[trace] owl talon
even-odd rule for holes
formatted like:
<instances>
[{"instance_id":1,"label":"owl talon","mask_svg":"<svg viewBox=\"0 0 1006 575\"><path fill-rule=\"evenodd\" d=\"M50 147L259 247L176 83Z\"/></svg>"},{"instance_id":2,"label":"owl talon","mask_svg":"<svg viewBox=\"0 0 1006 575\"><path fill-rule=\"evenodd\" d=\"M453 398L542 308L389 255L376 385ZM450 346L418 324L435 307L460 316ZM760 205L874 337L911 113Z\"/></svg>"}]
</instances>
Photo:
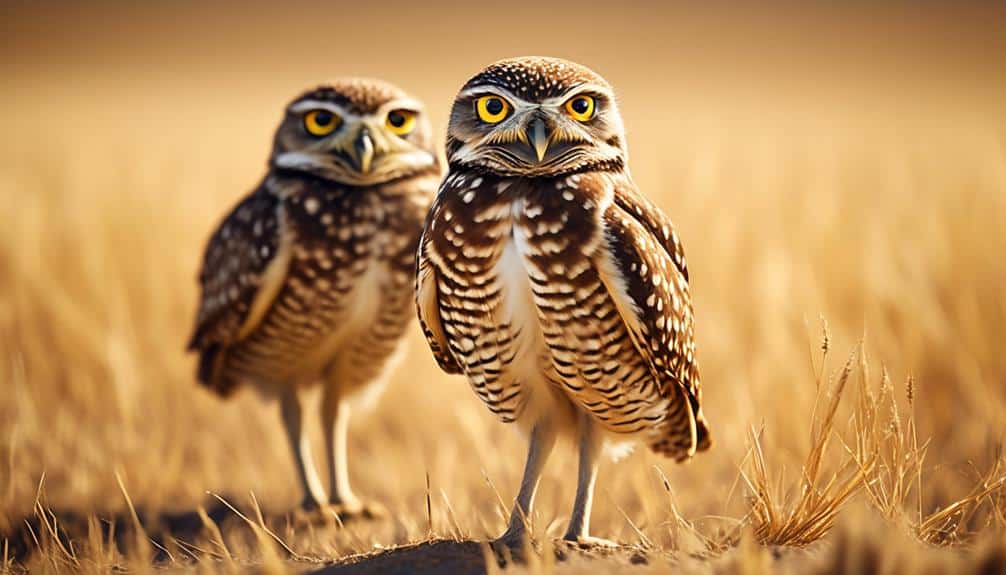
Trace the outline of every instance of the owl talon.
<instances>
[{"instance_id":1,"label":"owl talon","mask_svg":"<svg viewBox=\"0 0 1006 575\"><path fill-rule=\"evenodd\" d=\"M295 524L302 525L311 524L313 525L326 523L326 518L323 512L324 506L312 500L304 499L298 507L290 512L288 516Z\"/></svg>"},{"instance_id":2,"label":"owl talon","mask_svg":"<svg viewBox=\"0 0 1006 575\"><path fill-rule=\"evenodd\" d=\"M608 539L586 535L588 536L565 536L562 541L568 545L575 546L581 549L588 550L612 550L621 547L621 545Z\"/></svg>"},{"instance_id":3,"label":"owl talon","mask_svg":"<svg viewBox=\"0 0 1006 575\"><path fill-rule=\"evenodd\" d=\"M307 513L313 513L319 511L325 505L311 496L306 496L299 505L298 510L299 511Z\"/></svg>"},{"instance_id":4,"label":"owl talon","mask_svg":"<svg viewBox=\"0 0 1006 575\"><path fill-rule=\"evenodd\" d=\"M363 502L318 504L317 502L305 500L298 509L292 512L292 518L296 523L317 525L330 523L335 524L361 520L373 520L387 517L389 513L383 505L375 502Z\"/></svg>"},{"instance_id":5,"label":"owl talon","mask_svg":"<svg viewBox=\"0 0 1006 575\"><path fill-rule=\"evenodd\" d=\"M351 503L331 503L327 505L325 511L334 514L340 521L344 522L356 520L369 520L380 519L388 517L389 513L386 507L379 503L371 501L356 501Z\"/></svg>"},{"instance_id":6,"label":"owl talon","mask_svg":"<svg viewBox=\"0 0 1006 575\"><path fill-rule=\"evenodd\" d=\"M496 539L490 542L490 546L496 556L498 564L503 567L511 563L523 563L527 562L528 552L535 552L534 543L525 530L509 530Z\"/></svg>"}]
</instances>

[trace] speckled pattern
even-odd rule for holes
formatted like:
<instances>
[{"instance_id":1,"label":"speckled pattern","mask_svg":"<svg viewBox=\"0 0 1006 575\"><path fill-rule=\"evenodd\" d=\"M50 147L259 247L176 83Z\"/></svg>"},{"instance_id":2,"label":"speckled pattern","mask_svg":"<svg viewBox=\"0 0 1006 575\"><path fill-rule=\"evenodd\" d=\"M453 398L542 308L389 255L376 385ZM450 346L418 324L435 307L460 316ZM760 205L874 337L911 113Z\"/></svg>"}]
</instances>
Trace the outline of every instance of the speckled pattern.
<instances>
[{"instance_id":1,"label":"speckled pattern","mask_svg":"<svg viewBox=\"0 0 1006 575\"><path fill-rule=\"evenodd\" d=\"M344 107L357 114L373 113L384 103L394 99L407 98L407 94L396 86L378 79L366 78L339 78L328 83L306 91L293 101L312 100L328 101Z\"/></svg>"},{"instance_id":2,"label":"speckled pattern","mask_svg":"<svg viewBox=\"0 0 1006 575\"><path fill-rule=\"evenodd\" d=\"M199 279L203 292L196 320L196 330L189 347L198 348L229 340L236 336L251 307L252 301L268 265L277 253L280 239L278 212L279 197L273 194L256 192L243 199L209 239Z\"/></svg>"},{"instance_id":3,"label":"speckled pattern","mask_svg":"<svg viewBox=\"0 0 1006 575\"><path fill-rule=\"evenodd\" d=\"M604 86L608 85L604 79L588 68L579 64L556 58L538 57L524 57L502 60L487 67L467 82L462 90L481 85L495 85L506 89L525 100L541 100L561 95L576 85L588 83Z\"/></svg>"},{"instance_id":4,"label":"speckled pattern","mask_svg":"<svg viewBox=\"0 0 1006 575\"><path fill-rule=\"evenodd\" d=\"M300 379L311 355L361 304L361 298L382 298L376 312L341 348L316 359L314 367L332 369L337 358L348 368L328 375L349 388L358 387L377 374L384 359L391 355L412 317L412 277L420 228L436 179L427 175L424 182L409 181L413 196L399 184L365 191L314 178L272 176L231 214L213 237L222 239L227 231L230 241L212 241L203 270L204 298L192 347L205 351L202 378L210 386L226 394L245 378L283 382ZM290 244L290 261L273 301L252 328L247 323L254 298L259 294L265 267L277 253L281 234ZM362 276L380 266L381 275L361 293L353 292ZM282 218L282 229L275 223Z\"/></svg>"}]
</instances>

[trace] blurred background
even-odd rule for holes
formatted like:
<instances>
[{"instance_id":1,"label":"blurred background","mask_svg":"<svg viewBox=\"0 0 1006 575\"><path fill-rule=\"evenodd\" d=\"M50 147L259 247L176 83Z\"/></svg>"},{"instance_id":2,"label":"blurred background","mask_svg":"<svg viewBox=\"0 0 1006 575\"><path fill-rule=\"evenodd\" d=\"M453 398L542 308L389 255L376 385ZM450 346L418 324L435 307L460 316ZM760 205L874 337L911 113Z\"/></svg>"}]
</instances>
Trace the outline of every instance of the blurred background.
<instances>
[{"instance_id":1,"label":"blurred background","mask_svg":"<svg viewBox=\"0 0 1006 575\"><path fill-rule=\"evenodd\" d=\"M51 505L85 511L123 508L114 473L119 472L138 505L182 509L204 501L205 492L255 494L265 508L284 512L299 497L276 409L248 392L226 403L194 384L195 360L183 352L196 310L196 272L204 243L218 220L263 176L272 134L289 99L326 79L344 75L380 76L423 99L440 138L453 96L466 79L497 58L532 54L565 57L592 67L615 86L627 127L631 172L639 187L675 220L688 254L706 402L717 448L684 467L641 453L602 468L594 529L614 537L629 532L616 504L642 525L658 525L656 464L668 474L686 517L744 513L729 495L747 448L747 430L763 427L766 453L795 477L807 445L825 319L829 335L828 375L863 341L871 382L886 370L905 404L905 382L911 376L920 436L932 438L925 464L932 477L923 502L930 510L970 489L979 471L998 461L1006 420L1006 8L1003 2L764 3L404 2L52 2L3 2L0 117L0 525L31 511L42 474ZM425 530L426 475L474 537L503 527L483 472L507 498L515 491L523 461L524 440L492 418L461 379L439 373L417 328L412 330L409 355L374 412L354 419L350 447L357 490L385 501L397 515L395 531L372 538L401 542ZM572 454L558 454L543 485L542 513L548 521L566 514L573 492L562 484L575 464Z\"/></svg>"}]
</instances>

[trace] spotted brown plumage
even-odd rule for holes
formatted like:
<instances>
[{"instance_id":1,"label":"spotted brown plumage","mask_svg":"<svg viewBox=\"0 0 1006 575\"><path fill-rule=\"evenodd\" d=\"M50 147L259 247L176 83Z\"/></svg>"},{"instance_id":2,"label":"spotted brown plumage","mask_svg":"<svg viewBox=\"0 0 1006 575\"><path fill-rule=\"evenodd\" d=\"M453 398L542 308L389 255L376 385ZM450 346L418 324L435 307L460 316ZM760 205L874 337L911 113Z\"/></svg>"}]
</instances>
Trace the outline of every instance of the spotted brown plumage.
<instances>
[{"instance_id":1,"label":"spotted brown plumage","mask_svg":"<svg viewBox=\"0 0 1006 575\"><path fill-rule=\"evenodd\" d=\"M640 440L656 452L682 461L711 445L702 409L687 268L682 245L668 218L638 191L628 174L622 124L610 86L597 74L577 64L549 58L518 58L491 65L466 83L454 102L447 140L449 169L425 224L419 251L417 297L420 321L435 357L446 371L464 373L477 396L504 422L515 422L529 431L531 442L525 474L503 542L516 543L523 536L542 466L556 436L567 432L576 436L581 456L577 499L565 538L590 543L589 516L598 456L604 445Z\"/></svg>"},{"instance_id":2,"label":"spotted brown plumage","mask_svg":"<svg viewBox=\"0 0 1006 575\"><path fill-rule=\"evenodd\" d=\"M202 296L196 320L196 328L189 344L189 349L201 351L198 379L223 395L228 395L234 389L235 381L221 376L217 367L221 350L236 339L247 319L266 270L279 251L279 239L278 196L266 192L264 185L240 202L212 236L206 250L199 278L202 289Z\"/></svg>"},{"instance_id":3,"label":"spotted brown plumage","mask_svg":"<svg viewBox=\"0 0 1006 575\"><path fill-rule=\"evenodd\" d=\"M199 278L203 292L190 348L200 354L198 379L224 396L244 384L280 398L284 421L295 458L307 508L329 503L344 515L373 511L358 500L350 488L347 475L346 428L351 401L375 396L395 362L405 330L411 321L416 247L440 175L429 127L419 103L394 86L376 80L344 79L307 91L290 103L277 131L268 175L224 220L209 240ZM326 498L313 464L304 429L301 391L320 381L323 388L321 414L326 431L332 496Z\"/></svg>"}]
</instances>

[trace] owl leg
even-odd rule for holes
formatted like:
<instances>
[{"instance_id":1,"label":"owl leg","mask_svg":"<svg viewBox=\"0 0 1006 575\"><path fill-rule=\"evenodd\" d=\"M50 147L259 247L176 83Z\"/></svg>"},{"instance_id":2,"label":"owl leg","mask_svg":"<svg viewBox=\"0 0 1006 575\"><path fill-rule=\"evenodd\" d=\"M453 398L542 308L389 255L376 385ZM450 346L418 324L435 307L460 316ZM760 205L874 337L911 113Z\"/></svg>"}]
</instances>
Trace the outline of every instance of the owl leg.
<instances>
[{"instance_id":1,"label":"owl leg","mask_svg":"<svg viewBox=\"0 0 1006 575\"><path fill-rule=\"evenodd\" d=\"M326 499L324 489L318 476L311 453L309 439L303 422L303 405L297 389L292 386L283 393L281 400L281 412L291 449L294 455L304 496L301 504L304 509L314 509L320 507Z\"/></svg>"},{"instance_id":2,"label":"owl leg","mask_svg":"<svg viewBox=\"0 0 1006 575\"><path fill-rule=\"evenodd\" d=\"M528 537L534 499L545 463L550 454L555 443L556 433L554 424L546 418L536 423L530 434L529 449L525 469L520 489L510 516L509 524L507 530L497 541L504 544L513 549L520 548Z\"/></svg>"},{"instance_id":3,"label":"owl leg","mask_svg":"<svg viewBox=\"0 0 1006 575\"><path fill-rule=\"evenodd\" d=\"M589 528L593 496L604 441L599 429L589 414L581 412L578 418L578 446L579 452L578 481L574 505L568 527L563 539L568 541L575 542L582 546L615 546L611 541L589 536Z\"/></svg>"},{"instance_id":4,"label":"owl leg","mask_svg":"<svg viewBox=\"0 0 1006 575\"><path fill-rule=\"evenodd\" d=\"M381 505L362 502L354 493L350 485L347 441L350 407L342 397L339 389L330 383L325 389L321 406L321 417L326 440L326 455L328 459L330 479L330 495L329 502L333 510L343 519L356 516L373 517L385 514Z\"/></svg>"}]
</instances>

